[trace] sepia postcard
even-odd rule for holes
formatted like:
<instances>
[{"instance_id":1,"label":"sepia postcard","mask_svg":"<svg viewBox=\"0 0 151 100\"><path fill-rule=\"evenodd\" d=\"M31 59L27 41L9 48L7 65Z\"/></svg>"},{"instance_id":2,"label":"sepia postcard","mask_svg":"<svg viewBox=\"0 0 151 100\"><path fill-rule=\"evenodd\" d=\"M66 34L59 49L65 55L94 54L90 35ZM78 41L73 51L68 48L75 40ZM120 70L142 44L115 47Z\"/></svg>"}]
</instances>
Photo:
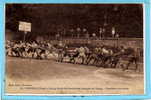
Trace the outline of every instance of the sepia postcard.
<instances>
[{"instance_id":1,"label":"sepia postcard","mask_svg":"<svg viewBox=\"0 0 151 100\"><path fill-rule=\"evenodd\" d=\"M5 6L5 77L5 93L9 95L144 95L146 92L146 81L145 74L146 76L145 55L145 33L144 29L145 20L144 3L127 3L123 4L117 3L111 3L107 4L101 3L96 4L92 3L86 4L88 3L67 4L65 3L61 4L57 3L53 4L49 3L44 4L38 3L39 4L29 3L6 3Z\"/></svg>"}]
</instances>

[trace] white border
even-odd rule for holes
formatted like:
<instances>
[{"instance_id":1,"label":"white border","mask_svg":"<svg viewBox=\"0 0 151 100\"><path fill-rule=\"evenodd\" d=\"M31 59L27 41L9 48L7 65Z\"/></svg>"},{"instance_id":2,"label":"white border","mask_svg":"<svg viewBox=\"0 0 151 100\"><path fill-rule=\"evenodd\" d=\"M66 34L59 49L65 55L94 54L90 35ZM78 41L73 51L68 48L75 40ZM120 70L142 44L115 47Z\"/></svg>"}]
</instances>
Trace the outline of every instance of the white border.
<instances>
[{"instance_id":1,"label":"white border","mask_svg":"<svg viewBox=\"0 0 151 100\"><path fill-rule=\"evenodd\" d=\"M146 35L145 28L146 24L145 26L146 21L145 14L145 4L144 2L140 2L130 3L131 2L127 3L129 2L117 3L118 2L112 3L103 3L99 2L101 3L57 3L60 4L93 4L91 5L96 4L141 4L143 8L143 67L144 73L143 71L144 77L143 76L144 80L144 93L142 94L135 94L138 95L145 95L147 91L146 88L146 64L144 63L146 63L145 59L146 61L146 50L145 52L146 48ZM4 88L4 94L9 96L13 95L11 96L117 96L121 95L126 96L133 95L131 94L39 94L41 93L37 94L33 94L35 93L31 94L21 93L16 94L12 93L6 93L5 91L5 87ZM14 4L12 3L5 3L4 10L4 15L5 13L6 14L6 5L9 4ZM26 3L29 4L52 4L50 3L36 3L32 2L34 3ZM16 4L27 4L25 3L13 3ZM5 26L4 33L6 30L6 23ZM4 21L5 20L6 20L5 18L6 16L5 14ZM3 36L6 37L6 36L7 35ZM6 42L6 41L7 40L3 41ZM57 4L56 2L55 4ZM4 78L6 78L5 76ZM5 82L4 85L5 86Z\"/></svg>"}]
</instances>

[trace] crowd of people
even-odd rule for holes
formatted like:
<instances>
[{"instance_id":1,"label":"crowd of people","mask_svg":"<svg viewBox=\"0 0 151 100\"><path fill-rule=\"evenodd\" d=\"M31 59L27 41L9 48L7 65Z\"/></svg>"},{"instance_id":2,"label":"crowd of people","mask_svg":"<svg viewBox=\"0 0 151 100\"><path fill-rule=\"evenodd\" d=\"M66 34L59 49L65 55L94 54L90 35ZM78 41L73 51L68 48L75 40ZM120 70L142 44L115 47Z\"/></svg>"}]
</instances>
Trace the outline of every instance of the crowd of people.
<instances>
[{"instance_id":1,"label":"crowd of people","mask_svg":"<svg viewBox=\"0 0 151 100\"><path fill-rule=\"evenodd\" d=\"M90 47L86 45L84 45L77 47L69 47L68 45L64 44L62 44L54 45L49 42L38 42L34 41L30 42L22 42L24 41L15 42L7 41L6 44L6 55L9 56L25 58L40 59L49 59L49 57L50 55L56 57L56 60L59 62L67 62L77 64L82 64L89 65L89 64L100 67L109 67L116 68L118 64L119 64L123 61L124 61L128 60L126 64L122 64L119 66L123 67L124 71L126 69L133 63L135 64L135 67L136 71L138 67L138 63L139 57L137 51L133 48L129 48L122 46L117 47L113 46L102 45L98 45L94 47ZM127 59L125 59L126 57Z\"/></svg>"},{"instance_id":2,"label":"crowd of people","mask_svg":"<svg viewBox=\"0 0 151 100\"><path fill-rule=\"evenodd\" d=\"M49 42L38 42L34 41L30 42L25 42L21 41L17 42L11 41L7 41L6 44L6 55L8 56L17 57L26 58L41 59L45 59L49 57L47 57L54 48Z\"/></svg>"},{"instance_id":3,"label":"crowd of people","mask_svg":"<svg viewBox=\"0 0 151 100\"><path fill-rule=\"evenodd\" d=\"M86 47L88 46L83 46L76 48L73 50L67 49L65 48L61 49L59 53L58 54L58 62L63 62L66 57L68 57L70 58L68 62L72 63L90 65L88 64L94 65L100 67L109 67L116 68L118 64L121 64L120 66L125 70L126 68L127 70L130 65L130 64L134 63L135 64L135 68L137 71L138 65L138 61L139 59L138 52L134 50L135 49L129 47L129 48L123 46L117 47L110 46L104 45L99 45L99 46L91 48ZM124 62L122 61L127 61L127 63L126 64L122 64ZM125 59L126 58L128 59Z\"/></svg>"}]
</instances>

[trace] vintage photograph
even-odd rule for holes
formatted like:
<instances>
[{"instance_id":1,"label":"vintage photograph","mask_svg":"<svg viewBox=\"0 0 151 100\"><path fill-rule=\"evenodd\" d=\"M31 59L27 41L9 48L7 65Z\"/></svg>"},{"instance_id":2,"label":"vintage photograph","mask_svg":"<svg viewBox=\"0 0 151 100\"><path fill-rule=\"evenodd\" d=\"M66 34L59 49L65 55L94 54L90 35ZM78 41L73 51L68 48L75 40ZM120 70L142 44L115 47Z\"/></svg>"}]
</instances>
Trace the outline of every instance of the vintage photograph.
<instances>
[{"instance_id":1,"label":"vintage photograph","mask_svg":"<svg viewBox=\"0 0 151 100\"><path fill-rule=\"evenodd\" d=\"M9 95L81 95L143 95L145 92L145 80L144 73L145 75L144 54L144 35L144 8L143 4L71 4L21 4L9 3L5 5L5 51L6 55L5 68L5 93Z\"/></svg>"}]
</instances>

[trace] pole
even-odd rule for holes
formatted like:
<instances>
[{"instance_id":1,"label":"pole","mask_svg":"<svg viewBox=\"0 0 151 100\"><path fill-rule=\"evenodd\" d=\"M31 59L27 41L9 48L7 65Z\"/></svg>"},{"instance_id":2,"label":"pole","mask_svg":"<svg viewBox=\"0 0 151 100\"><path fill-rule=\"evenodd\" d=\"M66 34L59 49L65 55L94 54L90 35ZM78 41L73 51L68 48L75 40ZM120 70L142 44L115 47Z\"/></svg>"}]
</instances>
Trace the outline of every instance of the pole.
<instances>
[{"instance_id":1,"label":"pole","mask_svg":"<svg viewBox=\"0 0 151 100\"><path fill-rule=\"evenodd\" d=\"M24 31L24 36L23 41L26 42L26 37L27 31Z\"/></svg>"},{"instance_id":2,"label":"pole","mask_svg":"<svg viewBox=\"0 0 151 100\"><path fill-rule=\"evenodd\" d=\"M116 34L117 40L117 47L119 47L119 34Z\"/></svg>"},{"instance_id":3,"label":"pole","mask_svg":"<svg viewBox=\"0 0 151 100\"><path fill-rule=\"evenodd\" d=\"M117 39L117 48L118 46L118 37Z\"/></svg>"}]
</instances>

